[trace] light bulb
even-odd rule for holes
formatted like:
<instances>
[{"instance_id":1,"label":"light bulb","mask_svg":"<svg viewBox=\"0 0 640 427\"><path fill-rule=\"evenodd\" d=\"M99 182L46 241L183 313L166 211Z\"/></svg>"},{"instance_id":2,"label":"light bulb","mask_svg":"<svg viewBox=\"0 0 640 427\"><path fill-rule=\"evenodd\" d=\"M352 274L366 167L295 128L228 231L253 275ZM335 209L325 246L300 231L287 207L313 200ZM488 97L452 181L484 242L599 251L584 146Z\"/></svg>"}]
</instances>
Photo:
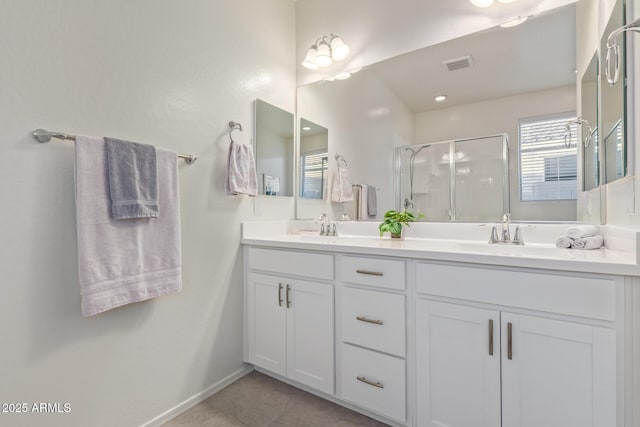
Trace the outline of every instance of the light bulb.
<instances>
[{"instance_id":1,"label":"light bulb","mask_svg":"<svg viewBox=\"0 0 640 427\"><path fill-rule=\"evenodd\" d=\"M442 102L446 100L447 99L447 95L439 95L435 97L434 100L438 102Z\"/></svg>"},{"instance_id":2,"label":"light bulb","mask_svg":"<svg viewBox=\"0 0 640 427\"><path fill-rule=\"evenodd\" d=\"M330 49L329 45L324 42L319 42L317 49L317 55L314 61L317 65L321 67L325 67L331 65L333 61L332 60L330 54Z\"/></svg>"},{"instance_id":3,"label":"light bulb","mask_svg":"<svg viewBox=\"0 0 640 427\"><path fill-rule=\"evenodd\" d=\"M315 47L316 46L312 46L308 51L304 60L302 63L303 66L307 68L312 70L316 70L319 68L315 61L317 55L317 51Z\"/></svg>"},{"instance_id":4,"label":"light bulb","mask_svg":"<svg viewBox=\"0 0 640 427\"><path fill-rule=\"evenodd\" d=\"M337 61L341 61L345 59L348 55L350 51L349 47L343 42L341 38L337 36L333 36L331 40L331 55L333 60Z\"/></svg>"},{"instance_id":5,"label":"light bulb","mask_svg":"<svg viewBox=\"0 0 640 427\"><path fill-rule=\"evenodd\" d=\"M494 0L470 0L470 2L474 5L478 7L483 7L481 8L489 7L494 4Z\"/></svg>"}]
</instances>

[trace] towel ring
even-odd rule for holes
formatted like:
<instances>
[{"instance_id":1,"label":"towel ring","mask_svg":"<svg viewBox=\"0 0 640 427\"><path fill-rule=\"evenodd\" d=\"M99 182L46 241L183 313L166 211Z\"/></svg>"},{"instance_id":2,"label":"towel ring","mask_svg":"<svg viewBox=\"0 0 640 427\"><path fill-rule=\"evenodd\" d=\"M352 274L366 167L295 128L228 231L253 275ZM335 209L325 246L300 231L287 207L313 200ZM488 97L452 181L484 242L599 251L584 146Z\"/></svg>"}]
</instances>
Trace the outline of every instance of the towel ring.
<instances>
[{"instance_id":1,"label":"towel ring","mask_svg":"<svg viewBox=\"0 0 640 427\"><path fill-rule=\"evenodd\" d=\"M231 121L228 123L229 127L229 137L231 142L236 142L233 140L232 133L235 130L243 131L242 125L240 123L233 121Z\"/></svg>"},{"instance_id":2,"label":"towel ring","mask_svg":"<svg viewBox=\"0 0 640 427\"><path fill-rule=\"evenodd\" d=\"M346 160L342 155L338 154L336 154L335 157L336 162L338 167L344 167L344 168L348 167L348 164Z\"/></svg>"}]
</instances>

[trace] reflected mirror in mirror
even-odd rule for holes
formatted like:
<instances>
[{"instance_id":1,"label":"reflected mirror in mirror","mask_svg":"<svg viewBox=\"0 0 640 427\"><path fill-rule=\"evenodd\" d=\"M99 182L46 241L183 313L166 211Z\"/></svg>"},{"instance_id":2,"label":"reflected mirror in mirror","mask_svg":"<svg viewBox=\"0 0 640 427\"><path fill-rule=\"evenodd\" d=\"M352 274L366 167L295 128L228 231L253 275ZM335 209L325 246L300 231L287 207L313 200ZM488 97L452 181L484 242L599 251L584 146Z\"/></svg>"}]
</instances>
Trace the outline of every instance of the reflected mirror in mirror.
<instances>
[{"instance_id":1,"label":"reflected mirror in mirror","mask_svg":"<svg viewBox=\"0 0 640 427\"><path fill-rule=\"evenodd\" d=\"M442 141L456 141L482 136L507 134L510 147L508 155L509 172L503 186L510 189L507 203L497 196L490 210L483 202L493 198L470 185L492 176L473 170L474 180L466 179L466 165L435 179L423 168L430 164L426 149L416 155L414 161L414 199L418 193L431 194L431 205L415 203L414 212L426 214L422 220L433 221L448 220L454 216L447 210L460 206L460 220L471 220L490 212L499 212L507 205L515 221L576 221L576 196L582 186L583 177L578 177L578 135L575 123L577 118L576 59L587 65L594 51L577 52L577 21L590 14L577 14L576 9L590 0L583 0L532 16L520 25L509 28L497 27L398 56L366 67L346 80L321 81L298 88L298 114L303 117L312 117L332 129L328 139L329 152L338 152L349 159L352 182L371 184L379 188L378 212L401 208L405 198L411 199L409 194L398 195L409 187L399 187L400 180L393 172L398 169L395 148L405 146L420 146ZM446 195L455 202L451 208L445 200L435 199L436 194ZM453 180L459 188L456 197L450 195ZM341 206L333 206L333 218L339 218ZM597 27L597 22L587 22L579 28ZM320 205L322 210L305 217L316 217L327 209ZM461 149L476 149L470 142ZM484 209L474 212L474 206Z\"/></svg>"},{"instance_id":2,"label":"reflected mirror in mirror","mask_svg":"<svg viewBox=\"0 0 640 427\"><path fill-rule=\"evenodd\" d=\"M300 192L299 197L306 199L326 199L326 194L328 174L328 129L303 118L300 118L300 125L299 139L300 143L300 157L299 161L300 169Z\"/></svg>"},{"instance_id":3,"label":"reflected mirror in mirror","mask_svg":"<svg viewBox=\"0 0 640 427\"><path fill-rule=\"evenodd\" d=\"M583 189L586 191L599 187L599 183L600 167L598 153L598 63L597 52L592 58L581 80L581 116L584 121L580 127L580 137L584 146L583 153Z\"/></svg>"},{"instance_id":4,"label":"reflected mirror in mirror","mask_svg":"<svg viewBox=\"0 0 640 427\"><path fill-rule=\"evenodd\" d=\"M625 127L626 119L625 98L626 94L625 57L625 37L622 35L617 38L621 54L620 77L615 85L610 85L607 80L606 69L606 61L602 61L601 82L601 102L600 125L603 145L605 168L604 167L605 183L609 183L624 177L626 173L626 132ZM601 41L601 52L605 55L607 51L606 45L608 36L612 31L624 25L624 0L617 0ZM613 64L609 73L613 73Z\"/></svg>"},{"instance_id":5,"label":"reflected mirror in mirror","mask_svg":"<svg viewBox=\"0 0 640 427\"><path fill-rule=\"evenodd\" d=\"M267 196L293 196L294 158L294 118L293 114L272 105L258 98L255 103L255 112L256 170L257 168L259 194Z\"/></svg>"}]
</instances>

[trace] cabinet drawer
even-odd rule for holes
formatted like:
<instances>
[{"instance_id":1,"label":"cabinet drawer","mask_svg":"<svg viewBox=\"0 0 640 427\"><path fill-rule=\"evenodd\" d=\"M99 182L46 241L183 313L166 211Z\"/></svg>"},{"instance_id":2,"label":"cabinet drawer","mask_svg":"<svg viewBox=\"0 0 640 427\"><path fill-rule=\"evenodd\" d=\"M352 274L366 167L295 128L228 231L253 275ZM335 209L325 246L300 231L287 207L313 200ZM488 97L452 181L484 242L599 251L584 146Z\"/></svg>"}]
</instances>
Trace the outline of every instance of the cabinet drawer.
<instances>
[{"instance_id":1,"label":"cabinet drawer","mask_svg":"<svg viewBox=\"0 0 640 427\"><path fill-rule=\"evenodd\" d=\"M513 271L423 263L419 263L416 267L417 292L427 294L508 306L610 321L615 321L616 280L607 278L580 277L519 271Z\"/></svg>"},{"instance_id":2,"label":"cabinet drawer","mask_svg":"<svg viewBox=\"0 0 640 427\"><path fill-rule=\"evenodd\" d=\"M334 272L333 256L328 254L300 252L249 247L249 268L253 270L257 270L289 275L294 275L327 280L333 280Z\"/></svg>"},{"instance_id":3,"label":"cabinet drawer","mask_svg":"<svg viewBox=\"0 0 640 427\"><path fill-rule=\"evenodd\" d=\"M394 260L373 258L346 256L342 260L342 280L350 283L367 285L385 288L401 290L405 290L405 263L401 260Z\"/></svg>"},{"instance_id":4,"label":"cabinet drawer","mask_svg":"<svg viewBox=\"0 0 640 427\"><path fill-rule=\"evenodd\" d=\"M406 417L405 390L405 361L400 359L352 346L344 343L342 349L342 372L340 380L343 398L369 410L400 421L404 421Z\"/></svg>"},{"instance_id":5,"label":"cabinet drawer","mask_svg":"<svg viewBox=\"0 0 640 427\"><path fill-rule=\"evenodd\" d=\"M405 356L405 296L374 291L356 289L345 287L342 291L342 315L343 337L344 341L403 357Z\"/></svg>"}]
</instances>

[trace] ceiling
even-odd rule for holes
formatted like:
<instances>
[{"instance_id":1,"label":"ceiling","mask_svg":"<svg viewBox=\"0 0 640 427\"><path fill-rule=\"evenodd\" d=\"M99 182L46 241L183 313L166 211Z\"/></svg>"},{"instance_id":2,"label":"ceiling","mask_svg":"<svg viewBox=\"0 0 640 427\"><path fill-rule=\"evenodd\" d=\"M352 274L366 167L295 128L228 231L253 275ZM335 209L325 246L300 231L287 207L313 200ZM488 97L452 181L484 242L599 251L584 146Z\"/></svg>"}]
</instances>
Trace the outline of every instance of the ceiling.
<instances>
[{"instance_id":1,"label":"ceiling","mask_svg":"<svg viewBox=\"0 0 640 427\"><path fill-rule=\"evenodd\" d=\"M576 54L576 8L574 3L533 17L521 25L510 28L495 28L428 47L375 64L362 71L373 73L385 84L415 113L523 93L575 84ZM448 71L443 61L461 57L472 55L474 65L470 68L453 71ZM434 101L434 96L446 93L447 101L439 103Z\"/></svg>"}]
</instances>

